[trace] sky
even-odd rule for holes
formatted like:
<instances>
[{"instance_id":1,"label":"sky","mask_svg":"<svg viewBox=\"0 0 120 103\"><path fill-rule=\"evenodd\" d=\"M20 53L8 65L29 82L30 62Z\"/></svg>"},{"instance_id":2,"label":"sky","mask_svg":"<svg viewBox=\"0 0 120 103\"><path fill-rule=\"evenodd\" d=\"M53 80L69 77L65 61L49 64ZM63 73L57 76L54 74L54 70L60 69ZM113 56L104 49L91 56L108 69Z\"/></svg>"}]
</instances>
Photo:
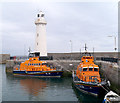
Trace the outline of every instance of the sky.
<instances>
[{"instance_id":1,"label":"sky","mask_svg":"<svg viewBox=\"0 0 120 103\"><path fill-rule=\"evenodd\" d=\"M77 52L84 51L84 46L86 42L88 49L88 51L93 51L93 47L95 52L103 52L114 51L115 44L114 41L114 37L115 35L118 39L118 3L116 2L48 2L4 2L0 4L1 8L1 16L0 25L2 29L0 29L0 33L2 34L2 53L6 54L5 53L13 55L26 55L28 54L28 50L29 46L34 52L35 37L36 29L35 21L37 17L37 13L39 13L39 11L43 11L45 14L45 18L47 22L46 28L47 30L47 49L48 53L67 53L71 52L71 44L70 39L72 42L72 52ZM113 37L107 37L111 35L113 35Z\"/></svg>"}]
</instances>

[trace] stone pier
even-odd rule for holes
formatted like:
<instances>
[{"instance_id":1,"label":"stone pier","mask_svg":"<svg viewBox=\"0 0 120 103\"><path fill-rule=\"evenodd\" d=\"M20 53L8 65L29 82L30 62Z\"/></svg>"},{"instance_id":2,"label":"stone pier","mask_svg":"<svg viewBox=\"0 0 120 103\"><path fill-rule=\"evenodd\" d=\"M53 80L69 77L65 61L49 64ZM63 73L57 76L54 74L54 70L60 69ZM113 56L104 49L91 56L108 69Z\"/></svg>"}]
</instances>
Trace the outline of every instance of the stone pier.
<instances>
[{"instance_id":1,"label":"stone pier","mask_svg":"<svg viewBox=\"0 0 120 103\"><path fill-rule=\"evenodd\" d=\"M114 90L120 95L120 80L119 82L120 78L120 74L119 76L120 72L120 70L118 65L119 64L110 62L102 61L96 61L96 64L98 64L100 68L100 71L105 78L111 82L112 88Z\"/></svg>"}]
</instances>

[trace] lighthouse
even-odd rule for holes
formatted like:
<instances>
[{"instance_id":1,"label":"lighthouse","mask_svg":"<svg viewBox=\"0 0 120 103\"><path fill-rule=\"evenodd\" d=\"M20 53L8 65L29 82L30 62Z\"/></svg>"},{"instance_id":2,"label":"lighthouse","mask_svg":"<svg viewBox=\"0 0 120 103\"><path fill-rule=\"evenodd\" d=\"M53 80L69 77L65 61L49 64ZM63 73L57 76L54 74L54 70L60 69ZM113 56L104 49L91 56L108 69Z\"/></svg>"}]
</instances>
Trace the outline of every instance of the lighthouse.
<instances>
[{"instance_id":1,"label":"lighthouse","mask_svg":"<svg viewBox=\"0 0 120 103\"><path fill-rule=\"evenodd\" d=\"M35 22L36 28L35 42L35 52L40 53L40 56L43 57L47 56L47 49L46 36L46 27L47 21L46 23L44 16L46 15L41 11L37 14L37 18Z\"/></svg>"}]
</instances>

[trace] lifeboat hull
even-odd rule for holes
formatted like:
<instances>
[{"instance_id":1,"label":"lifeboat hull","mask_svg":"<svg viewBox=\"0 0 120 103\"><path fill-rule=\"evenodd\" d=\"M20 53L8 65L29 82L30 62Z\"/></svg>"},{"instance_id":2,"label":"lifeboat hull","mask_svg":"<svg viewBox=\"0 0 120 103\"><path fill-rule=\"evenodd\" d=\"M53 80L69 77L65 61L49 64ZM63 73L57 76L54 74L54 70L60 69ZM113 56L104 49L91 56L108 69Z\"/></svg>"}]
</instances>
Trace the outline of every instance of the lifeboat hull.
<instances>
[{"instance_id":1,"label":"lifeboat hull","mask_svg":"<svg viewBox=\"0 0 120 103\"><path fill-rule=\"evenodd\" d=\"M23 76L27 76L40 77L61 77L63 72L64 71L24 71L14 70L13 73L14 75Z\"/></svg>"},{"instance_id":2,"label":"lifeboat hull","mask_svg":"<svg viewBox=\"0 0 120 103\"><path fill-rule=\"evenodd\" d=\"M85 93L90 94L96 96L98 96L99 95L101 90L102 90L101 86L99 86L96 84L97 85L90 84L83 82L85 83L80 82L82 83L78 82L75 82L73 81L74 86L79 90Z\"/></svg>"}]
</instances>

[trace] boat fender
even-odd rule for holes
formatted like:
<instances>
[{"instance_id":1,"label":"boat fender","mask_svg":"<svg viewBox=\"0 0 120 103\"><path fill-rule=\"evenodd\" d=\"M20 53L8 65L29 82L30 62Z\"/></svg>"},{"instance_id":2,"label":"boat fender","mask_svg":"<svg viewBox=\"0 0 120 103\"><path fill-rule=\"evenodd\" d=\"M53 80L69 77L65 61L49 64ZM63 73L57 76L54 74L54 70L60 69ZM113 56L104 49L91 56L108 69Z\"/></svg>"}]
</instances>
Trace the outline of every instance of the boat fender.
<instances>
[{"instance_id":1,"label":"boat fender","mask_svg":"<svg viewBox=\"0 0 120 103\"><path fill-rule=\"evenodd\" d=\"M104 99L102 103L106 103L106 99Z\"/></svg>"},{"instance_id":2,"label":"boat fender","mask_svg":"<svg viewBox=\"0 0 120 103\"><path fill-rule=\"evenodd\" d=\"M110 81L107 81L109 88L111 86Z\"/></svg>"},{"instance_id":3,"label":"boat fender","mask_svg":"<svg viewBox=\"0 0 120 103\"><path fill-rule=\"evenodd\" d=\"M26 69L25 72L26 73L27 73Z\"/></svg>"}]
</instances>

